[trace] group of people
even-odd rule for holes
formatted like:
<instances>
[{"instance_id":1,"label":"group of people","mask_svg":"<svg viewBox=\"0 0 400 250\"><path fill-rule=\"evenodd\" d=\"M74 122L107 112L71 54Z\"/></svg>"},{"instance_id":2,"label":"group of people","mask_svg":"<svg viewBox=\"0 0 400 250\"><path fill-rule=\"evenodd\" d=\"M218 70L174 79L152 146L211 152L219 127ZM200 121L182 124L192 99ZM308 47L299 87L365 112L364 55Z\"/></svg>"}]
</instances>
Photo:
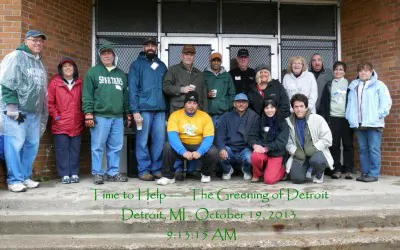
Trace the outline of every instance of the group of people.
<instances>
[{"instance_id":1,"label":"group of people","mask_svg":"<svg viewBox=\"0 0 400 250\"><path fill-rule=\"evenodd\" d=\"M236 56L238 67L227 72L222 65L222 55L217 52L210 54L210 65L203 72L193 66L197 48L191 44L183 46L180 63L169 68L157 57L158 43L154 38L147 38L143 43L143 50L132 64L127 75L118 67L118 57L112 45L103 45L98 49L99 63L87 71L83 81L79 76L77 64L70 58L63 58L58 65L58 72L47 86L47 74L41 59L41 54L46 36L38 30L29 30L23 44L3 59L0 68L1 102L3 110L1 131L3 135L8 187L10 191L19 192L38 187L39 183L31 179L33 162L38 151L40 138L46 127L49 114L55 146L57 170L63 184L78 183L81 134L85 126L90 129L93 184L102 184L106 181L123 182L129 180L119 172L120 154L123 144L124 125L136 129L136 154L139 179L145 181L156 181L160 185L166 185L189 178L198 179L205 183L210 182L215 173L219 173L223 180L229 180L234 172L242 174L245 180L273 184L288 177L293 183L303 183L309 180L321 184L327 168L333 170L332 179L342 178L351 179L354 165L353 134L356 130L360 156L361 176L356 180L366 182L377 181L380 173L380 148L384 119L389 113L392 101L386 85L378 79L371 63L360 63L357 78L349 83L345 77L347 64L337 61L333 67L333 71L324 67L321 55L313 54L308 67L304 58L298 56L290 58L286 74L281 82L272 78L269 67L263 63L254 70L249 67L249 51L241 48ZM107 169L102 170L103 149L106 148ZM343 147L343 164L341 164L341 143Z\"/></svg>"}]
</instances>

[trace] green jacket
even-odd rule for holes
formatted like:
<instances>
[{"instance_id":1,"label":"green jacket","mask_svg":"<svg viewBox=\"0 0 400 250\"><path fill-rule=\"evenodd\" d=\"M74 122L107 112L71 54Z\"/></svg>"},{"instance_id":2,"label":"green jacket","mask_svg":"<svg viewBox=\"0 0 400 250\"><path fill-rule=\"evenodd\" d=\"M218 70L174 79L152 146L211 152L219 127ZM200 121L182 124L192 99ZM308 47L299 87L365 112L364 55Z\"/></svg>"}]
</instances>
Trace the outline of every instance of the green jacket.
<instances>
[{"instance_id":1,"label":"green jacket","mask_svg":"<svg viewBox=\"0 0 400 250\"><path fill-rule=\"evenodd\" d=\"M203 74L205 79L206 86L208 91L213 90L217 90L217 94L215 98L207 97L208 103L208 114L212 116L215 115L220 115L232 109L234 97L236 93L236 90L231 76L222 66L220 72L216 75L212 71L210 67L207 67Z\"/></svg>"},{"instance_id":2,"label":"green jacket","mask_svg":"<svg viewBox=\"0 0 400 250\"><path fill-rule=\"evenodd\" d=\"M83 87L82 100L82 108L84 113L90 113L104 117L122 117L124 113L129 115L129 108L127 84L127 78L125 73L117 67L110 71L105 67L101 61L96 65L88 70L85 76ZM118 59L114 52L115 58L114 63L115 67ZM106 47L113 51L112 47ZM104 47L106 46L102 46L99 51Z\"/></svg>"}]
</instances>

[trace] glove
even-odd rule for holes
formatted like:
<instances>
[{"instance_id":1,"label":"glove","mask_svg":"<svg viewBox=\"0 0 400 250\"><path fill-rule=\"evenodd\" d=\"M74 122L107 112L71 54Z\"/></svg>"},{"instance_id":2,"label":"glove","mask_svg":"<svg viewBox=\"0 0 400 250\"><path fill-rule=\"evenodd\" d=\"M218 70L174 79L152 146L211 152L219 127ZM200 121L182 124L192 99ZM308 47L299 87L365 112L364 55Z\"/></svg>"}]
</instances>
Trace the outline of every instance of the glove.
<instances>
[{"instance_id":1,"label":"glove","mask_svg":"<svg viewBox=\"0 0 400 250\"><path fill-rule=\"evenodd\" d=\"M131 126L131 124L132 116L129 114L126 115L127 121L127 128L130 128Z\"/></svg>"},{"instance_id":2,"label":"glove","mask_svg":"<svg viewBox=\"0 0 400 250\"><path fill-rule=\"evenodd\" d=\"M18 105L16 104L7 104L6 106L6 110L5 114L10 118L14 120L18 120L19 116Z\"/></svg>"},{"instance_id":3,"label":"glove","mask_svg":"<svg viewBox=\"0 0 400 250\"><path fill-rule=\"evenodd\" d=\"M93 114L89 113L88 112L85 116L85 126L90 128L93 127L94 127L94 119Z\"/></svg>"}]
</instances>

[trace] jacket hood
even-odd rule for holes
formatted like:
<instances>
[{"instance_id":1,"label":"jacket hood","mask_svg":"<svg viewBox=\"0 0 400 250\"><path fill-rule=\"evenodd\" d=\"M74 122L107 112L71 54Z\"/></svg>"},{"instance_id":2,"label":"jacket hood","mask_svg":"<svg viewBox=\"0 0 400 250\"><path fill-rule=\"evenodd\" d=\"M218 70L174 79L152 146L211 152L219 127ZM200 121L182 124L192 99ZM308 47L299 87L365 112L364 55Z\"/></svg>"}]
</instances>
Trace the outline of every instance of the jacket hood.
<instances>
[{"instance_id":1,"label":"jacket hood","mask_svg":"<svg viewBox=\"0 0 400 250\"><path fill-rule=\"evenodd\" d=\"M205 70L203 71L208 72L210 72L215 75L215 73L212 71L211 66L207 66ZM221 69L216 75L218 75L226 72L225 68L222 66L221 65Z\"/></svg>"},{"instance_id":2,"label":"jacket hood","mask_svg":"<svg viewBox=\"0 0 400 250\"><path fill-rule=\"evenodd\" d=\"M113 46L109 44L104 44L100 46L98 50L99 62L103 65L104 65L101 60L100 57L101 51L106 50L111 50L113 53L115 58L114 59L113 65L116 66L118 66L118 58L117 54L116 54Z\"/></svg>"},{"instance_id":3,"label":"jacket hood","mask_svg":"<svg viewBox=\"0 0 400 250\"><path fill-rule=\"evenodd\" d=\"M307 70L303 72L302 72L300 76L298 77L294 77L296 76L292 73L289 73L289 76L293 79L300 79L307 75L309 73L311 73Z\"/></svg>"},{"instance_id":4,"label":"jacket hood","mask_svg":"<svg viewBox=\"0 0 400 250\"><path fill-rule=\"evenodd\" d=\"M33 56L34 56L32 52L27 45L23 44L22 44L15 49L17 50L23 51L25 52ZM41 59L41 55L39 52L39 56Z\"/></svg>"},{"instance_id":5,"label":"jacket hood","mask_svg":"<svg viewBox=\"0 0 400 250\"><path fill-rule=\"evenodd\" d=\"M353 89L358 86L359 82L360 82L359 77L359 75L357 75L355 79L355 80L350 83L348 88ZM372 75L370 79L370 84L367 85L369 86L376 82L377 80L378 82L378 75L374 69Z\"/></svg>"},{"instance_id":6,"label":"jacket hood","mask_svg":"<svg viewBox=\"0 0 400 250\"><path fill-rule=\"evenodd\" d=\"M57 68L58 72L58 73L64 81L64 78L62 74L62 66L65 62L69 62L73 65L74 71L73 76L73 80L76 81L78 79L79 75L77 66L74 60L70 58L66 57L64 57L59 63Z\"/></svg>"}]
</instances>

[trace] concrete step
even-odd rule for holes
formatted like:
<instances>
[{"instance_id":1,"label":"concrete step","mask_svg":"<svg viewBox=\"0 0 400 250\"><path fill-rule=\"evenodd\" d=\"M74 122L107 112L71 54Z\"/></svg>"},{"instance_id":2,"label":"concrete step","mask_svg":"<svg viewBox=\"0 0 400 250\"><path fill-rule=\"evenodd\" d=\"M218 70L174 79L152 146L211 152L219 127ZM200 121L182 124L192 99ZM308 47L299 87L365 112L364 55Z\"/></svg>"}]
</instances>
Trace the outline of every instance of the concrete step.
<instances>
[{"instance_id":1,"label":"concrete step","mask_svg":"<svg viewBox=\"0 0 400 250\"><path fill-rule=\"evenodd\" d=\"M179 231L173 231L173 235L170 239L166 232L157 234L153 233L143 234L88 234L82 235L78 234L58 235L0 235L0 249L14 250L17 249L30 249L34 250L61 249L70 250L74 249L87 250L116 249L228 249L255 249L312 250L382 250L398 250L400 246L400 228L384 229L377 229L371 228L360 230L352 230L328 231L324 233L311 231L288 233L277 233L261 231L252 232L250 231L229 231L227 235L222 227L217 234L217 228L208 231L203 241L203 231L190 231L186 237L186 232L182 231L179 238Z\"/></svg>"},{"instance_id":2,"label":"concrete step","mask_svg":"<svg viewBox=\"0 0 400 250\"><path fill-rule=\"evenodd\" d=\"M309 211L295 211L295 217L291 217L292 213L287 211L288 218L278 219L277 212L267 211L240 211L232 209L229 211L233 214L236 213L244 216L239 218L225 219L208 219L200 220L196 219L195 215L189 212L185 212L185 220L174 219L173 217L165 220L153 219L133 219L122 221L121 214L73 214L67 215L63 214L59 215L9 215L0 217L0 234L105 234L110 233L121 234L144 233L157 233L184 228L192 231L202 229L207 230L220 227L229 228L235 228L239 231L285 232L314 230L322 232L329 230L374 228L383 228L400 227L400 208L396 209L386 209L366 211L329 210ZM210 214L215 214L215 211L210 210ZM225 212L219 210L221 215ZM283 214L285 217L285 212L278 212ZM252 212L252 218L249 216Z\"/></svg>"}]
</instances>

